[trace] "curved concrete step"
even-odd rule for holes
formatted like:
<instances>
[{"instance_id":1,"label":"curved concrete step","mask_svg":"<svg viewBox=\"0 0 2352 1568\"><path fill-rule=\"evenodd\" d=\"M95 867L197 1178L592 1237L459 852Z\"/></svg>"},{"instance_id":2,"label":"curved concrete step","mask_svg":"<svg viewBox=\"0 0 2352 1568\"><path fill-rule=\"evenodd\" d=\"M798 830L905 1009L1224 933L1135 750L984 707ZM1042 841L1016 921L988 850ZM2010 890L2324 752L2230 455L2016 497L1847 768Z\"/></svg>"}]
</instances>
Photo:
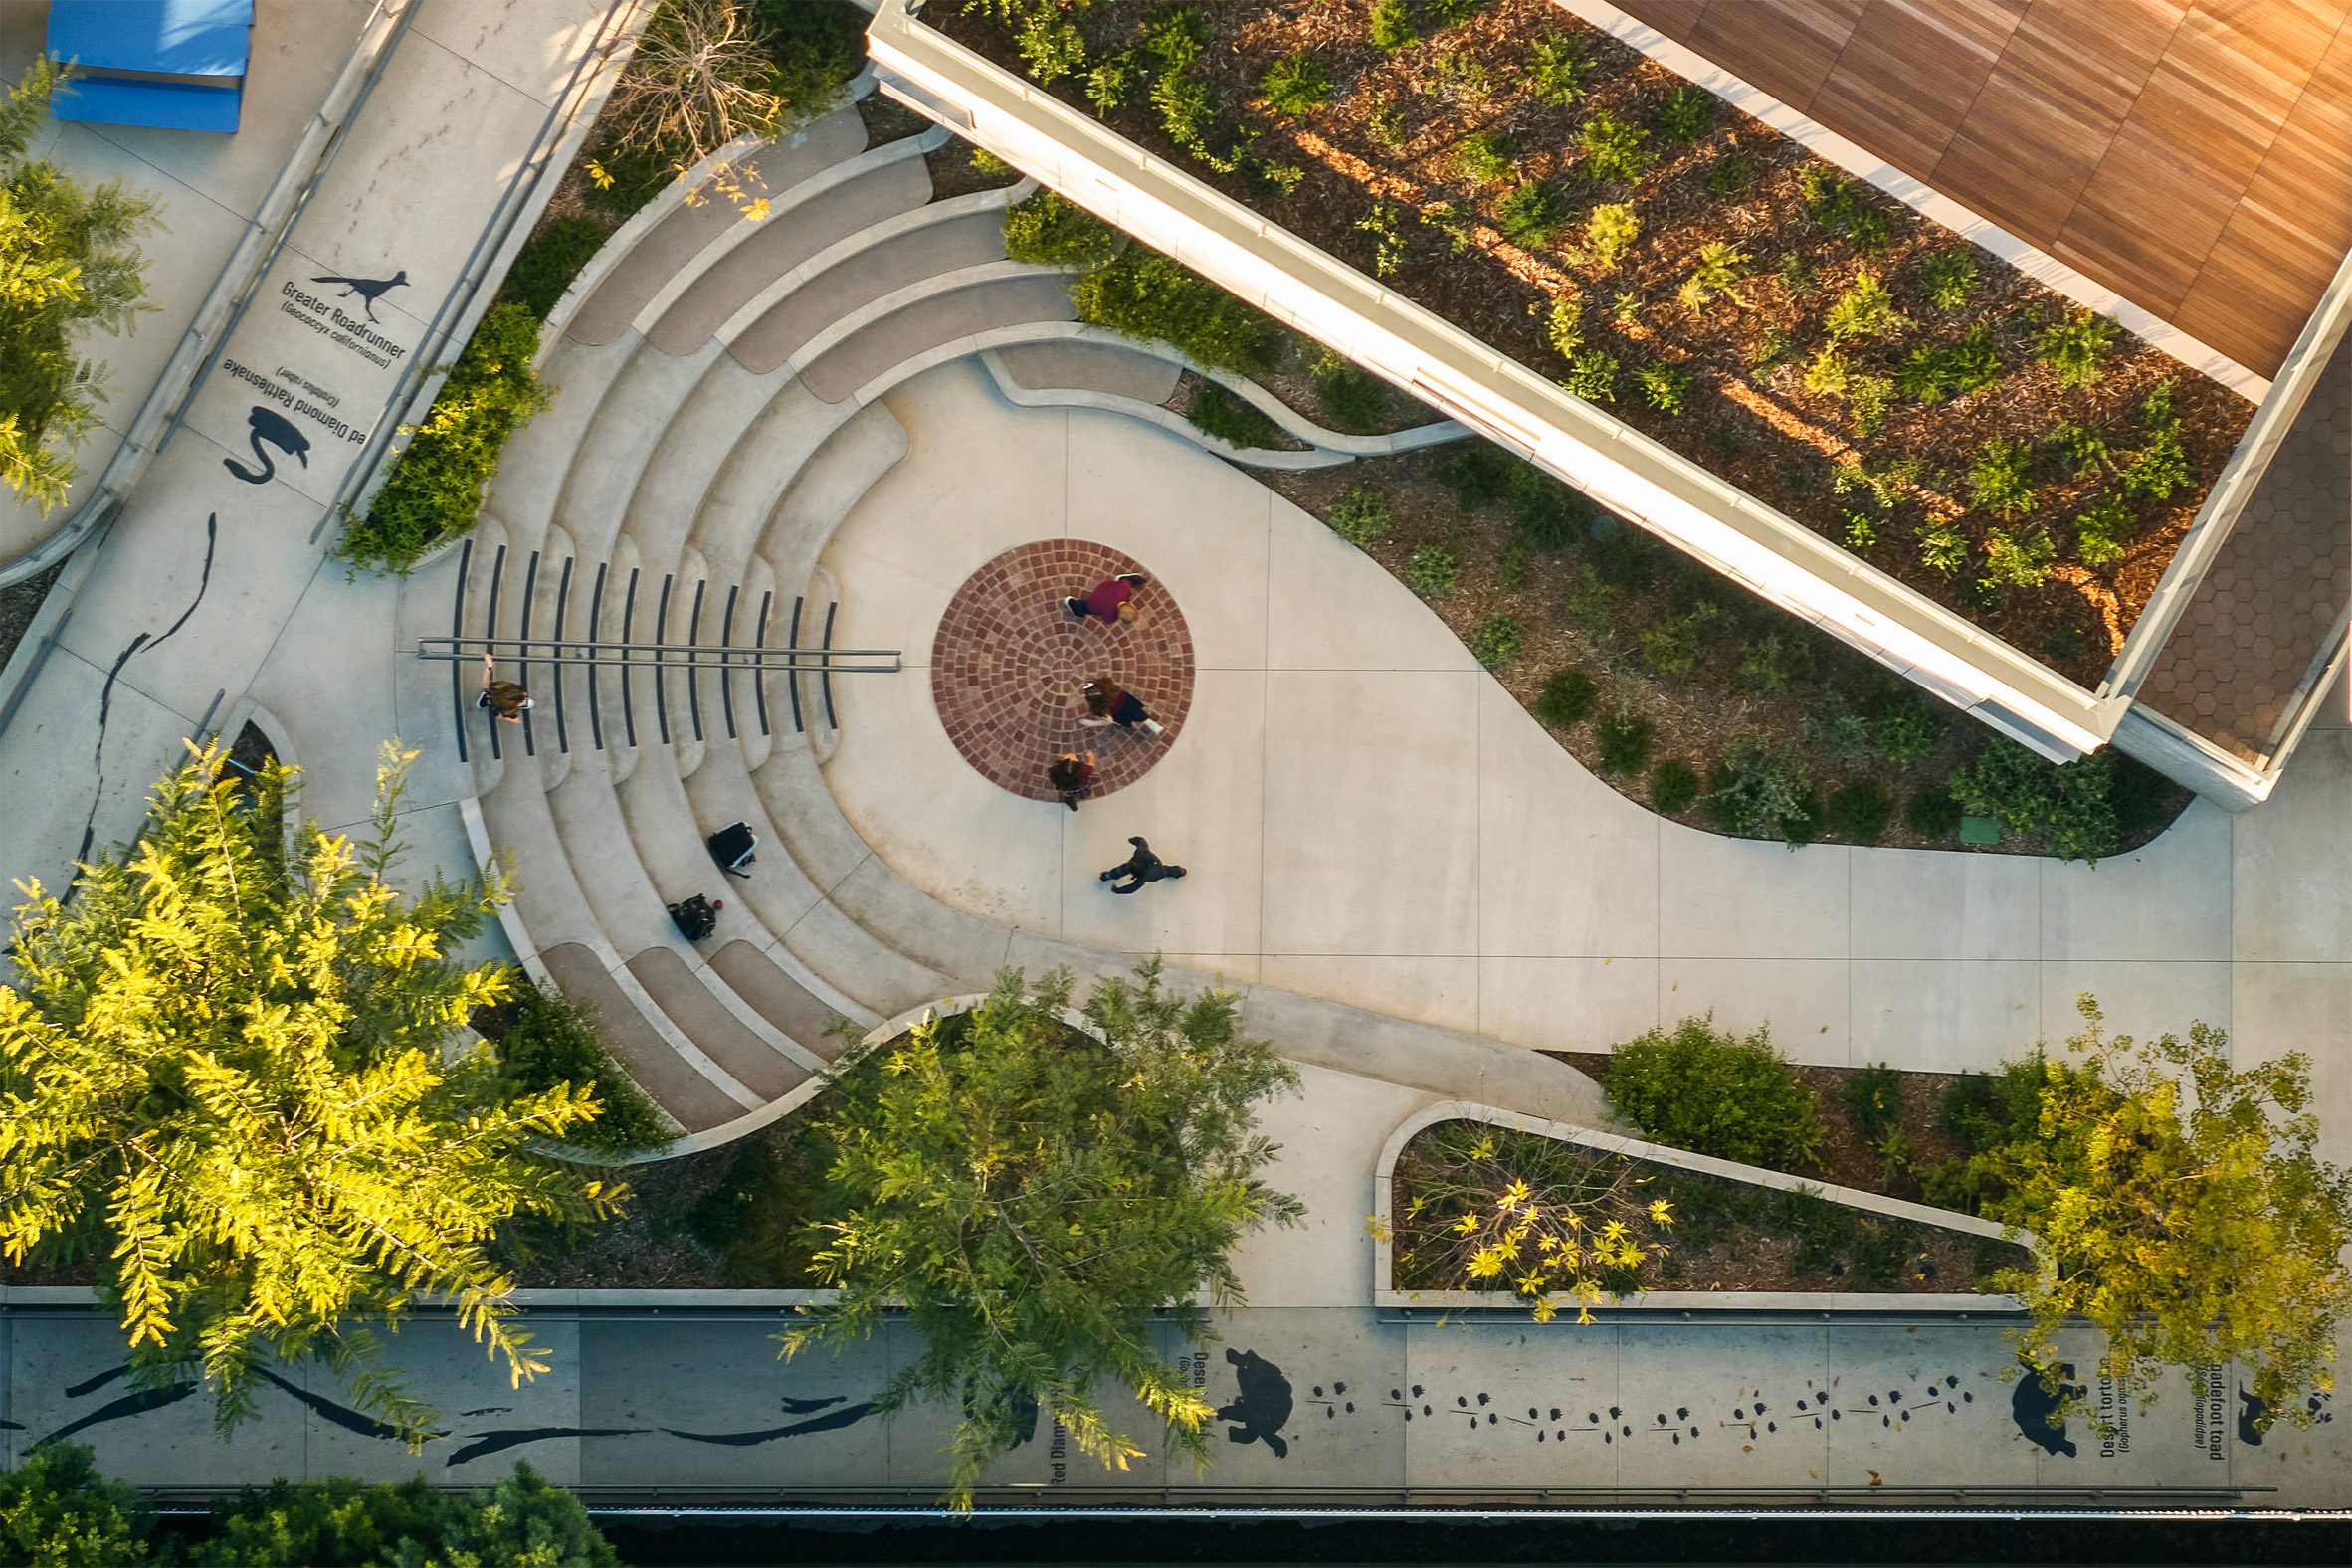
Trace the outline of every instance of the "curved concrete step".
<instances>
[{"instance_id":1,"label":"curved concrete step","mask_svg":"<svg viewBox=\"0 0 2352 1568\"><path fill-rule=\"evenodd\" d=\"M508 526L510 540L530 546L554 518L567 474L612 384L644 343L632 332L607 345L585 345L559 339L543 350L538 372L542 385L553 393L553 402L514 433L501 455L490 485L490 503Z\"/></svg>"},{"instance_id":2,"label":"curved concrete step","mask_svg":"<svg viewBox=\"0 0 2352 1568\"><path fill-rule=\"evenodd\" d=\"M640 314L679 275L736 227L750 224L724 195L708 195L689 204L665 192L671 208L633 236L625 229L609 243L623 247L563 319L564 335L585 344L610 343L630 328ZM857 154L865 145L864 125L853 104L844 106L817 119L783 143L755 150L736 160L747 194L777 203L791 188Z\"/></svg>"},{"instance_id":3,"label":"curved concrete step","mask_svg":"<svg viewBox=\"0 0 2352 1568\"><path fill-rule=\"evenodd\" d=\"M756 315L727 322L717 331L732 355L750 369L764 372L792 363L797 353L835 323L849 318L885 295L930 279L1006 260L1002 243L1003 203L1000 192L984 192L911 212L890 223L859 232L790 278L780 279L754 306L765 305Z\"/></svg>"},{"instance_id":4,"label":"curved concrete step","mask_svg":"<svg viewBox=\"0 0 2352 1568\"><path fill-rule=\"evenodd\" d=\"M858 411L817 399L796 381L783 381L756 412L726 433L732 438L680 522L693 545L720 575L735 578L747 570L758 540L778 502L810 461ZM781 579L788 593L800 591L794 579ZM737 366L734 375L750 377Z\"/></svg>"},{"instance_id":5,"label":"curved concrete step","mask_svg":"<svg viewBox=\"0 0 2352 1568\"><path fill-rule=\"evenodd\" d=\"M757 540L757 554L772 567L776 580L795 594L806 595L819 618L830 598L811 593L811 584L825 545L860 499L909 451L906 430L882 403L872 403L860 408L842 404L816 404L843 416L829 436L800 463L769 508ZM801 646L816 646L821 642L820 625L802 629ZM804 682L803 706L812 697L814 682Z\"/></svg>"},{"instance_id":6,"label":"curved concrete step","mask_svg":"<svg viewBox=\"0 0 2352 1568\"><path fill-rule=\"evenodd\" d=\"M628 357L576 444L560 488L557 507L583 556L600 560L611 553L623 519L653 455L670 431L670 416L686 402L709 363L704 358L677 358L642 349ZM661 411L662 417L647 418L648 410Z\"/></svg>"},{"instance_id":7,"label":"curved concrete step","mask_svg":"<svg viewBox=\"0 0 2352 1568\"><path fill-rule=\"evenodd\" d=\"M636 321L654 346L670 354L692 353L773 281L849 235L928 203L932 192L923 154L946 139L943 128L860 153L810 174L778 200L766 220L713 235L703 251L678 270L643 308Z\"/></svg>"},{"instance_id":8,"label":"curved concrete step","mask_svg":"<svg viewBox=\"0 0 2352 1568\"><path fill-rule=\"evenodd\" d=\"M810 390L830 403L850 400L886 372L935 350L978 338L993 328L1034 321L1068 320L1074 317L1065 274L1007 261L996 262L925 280L882 297L805 344L795 359Z\"/></svg>"}]
</instances>

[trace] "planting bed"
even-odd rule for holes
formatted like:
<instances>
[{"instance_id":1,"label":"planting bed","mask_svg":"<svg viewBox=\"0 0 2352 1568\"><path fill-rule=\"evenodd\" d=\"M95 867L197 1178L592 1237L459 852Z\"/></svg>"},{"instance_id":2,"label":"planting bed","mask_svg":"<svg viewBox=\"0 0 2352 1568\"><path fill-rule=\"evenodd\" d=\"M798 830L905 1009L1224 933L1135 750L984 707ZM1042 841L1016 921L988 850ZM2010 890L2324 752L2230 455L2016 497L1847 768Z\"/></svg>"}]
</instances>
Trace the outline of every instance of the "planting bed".
<instances>
[{"instance_id":1,"label":"planting bed","mask_svg":"<svg viewBox=\"0 0 2352 1568\"><path fill-rule=\"evenodd\" d=\"M1644 1254L1639 1264L1601 1269L1592 1276L1612 1296L1640 1290L1800 1291L1933 1293L1987 1289L1993 1272L2027 1263L2023 1249L1985 1238L1862 1211L1805 1193L1786 1193L1600 1153L1538 1134L1464 1120L1425 1127L1401 1150L1392 1179L1392 1288L1403 1290L1488 1290L1514 1295L1527 1268L1559 1248L1542 1246L1547 1229L1557 1238L1602 1236L1615 1224ZM1551 1217L1574 1208L1583 1223L1563 1228L1539 1218L1513 1246L1510 1233L1518 1223L1501 1205L1515 1200ZM1498 1273L1479 1274L1477 1255L1500 1244L1513 1252Z\"/></svg>"},{"instance_id":2,"label":"planting bed","mask_svg":"<svg viewBox=\"0 0 2352 1568\"><path fill-rule=\"evenodd\" d=\"M924 20L1016 72L1029 61L1054 94L1514 357L2087 686L2108 667L2253 413L2245 401L1866 187L1852 184L1785 138L1540 0L1236 0L1177 9L1144 0L1014 0L979 8L932 0Z\"/></svg>"}]
</instances>

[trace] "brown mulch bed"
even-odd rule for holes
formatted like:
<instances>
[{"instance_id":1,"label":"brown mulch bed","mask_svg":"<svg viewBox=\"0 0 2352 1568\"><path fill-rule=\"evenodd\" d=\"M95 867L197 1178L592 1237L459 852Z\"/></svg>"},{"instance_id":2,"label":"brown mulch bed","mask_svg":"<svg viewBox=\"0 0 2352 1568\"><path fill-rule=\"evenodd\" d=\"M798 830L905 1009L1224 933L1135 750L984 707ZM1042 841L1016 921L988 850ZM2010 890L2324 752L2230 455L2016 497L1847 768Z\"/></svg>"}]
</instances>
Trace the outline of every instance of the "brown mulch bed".
<instances>
[{"instance_id":1,"label":"brown mulch bed","mask_svg":"<svg viewBox=\"0 0 2352 1568\"><path fill-rule=\"evenodd\" d=\"M1438 475L1455 445L1321 470L1258 473L1258 478L1303 509L1326 520L1341 497L1364 486L1386 494L1392 517L1391 530L1367 552L1402 581L1413 550L1431 544L1451 552L1462 568L1459 586L1428 604L1468 644L1487 615L1500 611L1519 622L1526 640L1521 653L1491 673L1525 706L1558 670L1581 669L1600 688L1593 718L1552 734L1566 750L1629 798L1655 809L1646 773L1602 774L1594 720L1622 709L1653 725L1651 764L1679 759L1704 778L1733 742L1756 733L1795 742L1805 751L1819 795L1863 778L1883 787L1898 808L1878 844L1901 848L1960 849L1954 836L1924 837L1907 827L1900 808L1913 793L1943 787L1954 770L1981 751L1991 733L1957 711L1927 700L1944 732L1929 755L1906 769L1877 757L1860 761L1823 757L1810 736L1833 704L1861 712L1887 700L1917 700L1909 684L1840 642L1659 546L1657 580L1647 589L1612 588L1596 581L1584 553L1523 550L1507 519L1507 500L1480 512L1465 512ZM1686 680L1654 675L1637 655L1644 628L1692 609L1694 584L1730 609L1710 626L1699 665ZM1737 679L1743 649L1763 635L1777 635L1808 648L1811 676L1778 694L1759 693ZM2193 798L2189 791L2149 776L2155 800L2115 853L2137 848L2168 828ZM2034 840L2006 838L1983 853L2043 853ZM1674 816L1691 827L1712 828L1695 805ZM1514 556L1523 581L1508 588L1504 566Z\"/></svg>"},{"instance_id":2,"label":"brown mulch bed","mask_svg":"<svg viewBox=\"0 0 2352 1568\"><path fill-rule=\"evenodd\" d=\"M1853 202L1892 223L1889 240L1870 256L1810 216L1799 184L1812 157L1787 138L1717 102L1711 125L1688 147L1650 137L1655 166L1626 185L1588 182L1576 134L1596 112L1647 127L1678 78L1541 0L1494 0L1467 22L1389 55L1367 42L1368 0L1233 0L1194 9L1210 35L1192 69L1216 105L1215 150L1256 136L1234 173L1219 173L1174 147L1143 91L1103 117L1109 126L1368 273L1382 239L1358 226L1383 202L1398 214L1388 285L1547 376L1568 368L1545 337L1544 313L1558 296L1580 296L1586 347L1606 349L1622 366L1610 412L1825 535L1844 542L1852 500L1829 484L1836 460L1854 458L1877 472L1906 460L1919 466L1864 559L2082 684L2094 686L2142 608L2253 411L2243 398L2122 334L2093 385L2063 389L2036 353L2041 331L2072 310L2069 302L1980 251L1975 295L1948 311L1925 300L1918 263L1960 242L1867 187L1854 185ZM2040 444L2063 421L2100 430L2119 455L2141 444L2135 412L2154 387L2173 381L2197 481L2165 502L2140 502L2123 561L2093 570L2073 563L2074 516L2112 484L2102 473L2069 474L2046 452L2037 457L2035 509L2019 522L2046 524L2061 548L2060 563L2039 588L1977 589L1989 517L1969 509L1966 473L1995 438ZM1915 324L1886 343L1850 346L1857 370L1889 375L1912 348L1943 348L1979 325L1991 334L2006 374L1996 386L1932 408L1897 398L1877 432L1862 434L1843 396L1808 391L1802 367L1823 340L1824 315L1863 266L1877 273ZM1509 182L1480 183L1460 167L1465 138L1491 129L1511 138L1512 177L1559 187L1572 221L1597 202L1630 201L1645 225L1637 244L1612 268L1578 256L1573 227L1527 250L1504 240L1493 220ZM1593 64L1587 95L1565 107L1532 97L1519 73L1537 39L1575 36ZM1259 84L1271 66L1303 52L1329 76L1330 101L1295 120L1267 110ZM1675 298L1700 246L1729 243L1750 257L1738 297L1688 311ZM1071 14L1098 62L1133 41L1162 0L1106 0ZM1680 418L1651 411L1633 392L1632 372L1653 362L1679 366L1694 376L1692 407ZM1006 30L979 8L933 7L926 21L1017 70ZM1951 521L1975 541L1967 570L1948 574L1922 562L1912 532L1930 518ZM1085 113L1082 75L1049 89ZM1285 190L1268 182L1267 168L1297 172ZM1445 203L1451 228L1421 220Z\"/></svg>"},{"instance_id":3,"label":"brown mulch bed","mask_svg":"<svg viewBox=\"0 0 2352 1568\"><path fill-rule=\"evenodd\" d=\"M65 563L61 562L49 570L23 582L0 588L0 666L4 666L22 639L52 586L63 569Z\"/></svg>"},{"instance_id":4,"label":"brown mulch bed","mask_svg":"<svg viewBox=\"0 0 2352 1568\"><path fill-rule=\"evenodd\" d=\"M975 156L982 150L959 138L951 138L924 155L935 201L1007 187L1020 182L1023 177L1019 172L1000 162L985 164L975 162Z\"/></svg>"},{"instance_id":5,"label":"brown mulch bed","mask_svg":"<svg viewBox=\"0 0 2352 1568\"><path fill-rule=\"evenodd\" d=\"M885 95L875 91L856 100L856 107L865 126L869 149L908 138L934 128L930 119Z\"/></svg>"}]
</instances>

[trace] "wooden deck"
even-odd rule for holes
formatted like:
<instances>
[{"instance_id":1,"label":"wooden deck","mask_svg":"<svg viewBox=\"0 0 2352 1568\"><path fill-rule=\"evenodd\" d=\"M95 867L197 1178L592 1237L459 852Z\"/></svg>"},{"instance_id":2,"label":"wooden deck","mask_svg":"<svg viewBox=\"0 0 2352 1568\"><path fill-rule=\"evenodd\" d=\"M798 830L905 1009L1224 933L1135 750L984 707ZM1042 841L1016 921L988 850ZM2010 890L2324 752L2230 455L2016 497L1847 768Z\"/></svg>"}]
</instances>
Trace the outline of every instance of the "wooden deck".
<instances>
[{"instance_id":1,"label":"wooden deck","mask_svg":"<svg viewBox=\"0 0 2352 1568\"><path fill-rule=\"evenodd\" d=\"M1621 8L2262 375L2273 375L2352 243L2352 0L1618 0Z\"/></svg>"}]
</instances>

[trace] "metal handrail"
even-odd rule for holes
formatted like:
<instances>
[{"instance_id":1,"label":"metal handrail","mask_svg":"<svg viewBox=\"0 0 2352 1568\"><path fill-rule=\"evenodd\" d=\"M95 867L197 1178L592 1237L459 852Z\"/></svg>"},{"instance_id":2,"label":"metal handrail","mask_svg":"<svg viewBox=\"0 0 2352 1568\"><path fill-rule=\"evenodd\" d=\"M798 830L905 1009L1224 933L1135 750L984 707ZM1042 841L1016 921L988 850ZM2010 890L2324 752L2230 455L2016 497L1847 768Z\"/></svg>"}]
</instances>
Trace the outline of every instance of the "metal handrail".
<instances>
[{"instance_id":1,"label":"metal handrail","mask_svg":"<svg viewBox=\"0 0 2352 1568\"><path fill-rule=\"evenodd\" d=\"M591 666L602 668L761 670L860 673L899 673L903 668L901 650L732 647L695 644L591 641L551 638L505 638L430 636L418 638L417 657L432 661L465 663L482 653L507 656L518 662ZM841 664L840 660L889 660L889 664ZM651 660L626 657L637 653L652 653ZM700 659L695 655L717 655L717 659Z\"/></svg>"}]
</instances>

